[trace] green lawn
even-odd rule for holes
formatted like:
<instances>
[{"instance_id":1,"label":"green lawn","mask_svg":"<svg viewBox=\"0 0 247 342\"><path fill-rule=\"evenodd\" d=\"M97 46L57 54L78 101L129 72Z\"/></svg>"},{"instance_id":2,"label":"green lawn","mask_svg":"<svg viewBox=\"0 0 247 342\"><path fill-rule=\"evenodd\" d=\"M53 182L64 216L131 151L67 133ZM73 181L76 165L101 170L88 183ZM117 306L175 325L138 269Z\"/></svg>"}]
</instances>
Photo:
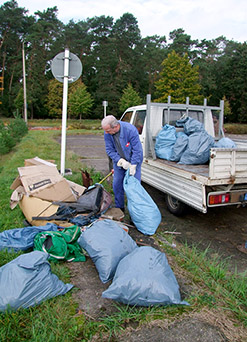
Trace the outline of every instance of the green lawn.
<instances>
[{"instance_id":1,"label":"green lawn","mask_svg":"<svg viewBox=\"0 0 247 342\"><path fill-rule=\"evenodd\" d=\"M201 253L194 247L189 247L185 245L179 245L175 250L162 244L162 236L153 236L165 250L171 259L173 269L176 274L183 274L191 288L186 299L191 305L187 307L165 307L133 308L126 306L111 316L98 320L94 320L82 314L76 316L77 306L72 299L71 292L47 301L33 308L19 310L13 313L0 313L0 341L10 342L27 341L52 341L62 342L87 341L97 332L105 333L109 337L128 326L131 322L135 322L135 326L154 320L164 320L171 322L182 317L189 317L193 313L199 313L203 316L206 311L222 323L222 328L228 337L233 333L241 335L243 330L247 327L247 280L246 274L229 274L225 264L216 259L210 258L207 252ZM13 152L0 157L0 189L1 193L0 202L1 207L0 222L0 231L23 227L23 221L24 217L19 207L11 211L9 204L11 193L10 186L18 174L17 168L24 165L24 160L37 156L43 159L55 160L59 169L60 165L60 145L53 139L60 133L56 131L30 131L12 151ZM80 158L71 152L67 152L66 159L74 174L68 178L81 185ZM53 272L63 281L67 283L71 280L66 263L58 264L51 263ZM0 250L0 267L15 258L18 254ZM90 173L97 183L103 175Z\"/></svg>"}]
</instances>

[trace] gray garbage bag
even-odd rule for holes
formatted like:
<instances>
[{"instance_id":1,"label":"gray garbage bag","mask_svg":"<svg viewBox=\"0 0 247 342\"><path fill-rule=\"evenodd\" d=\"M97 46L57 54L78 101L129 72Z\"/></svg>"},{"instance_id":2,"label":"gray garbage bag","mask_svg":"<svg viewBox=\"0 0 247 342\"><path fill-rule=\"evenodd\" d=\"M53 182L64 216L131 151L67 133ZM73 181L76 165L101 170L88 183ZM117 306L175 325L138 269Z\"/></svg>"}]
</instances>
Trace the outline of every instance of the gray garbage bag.
<instances>
[{"instance_id":1,"label":"gray garbage bag","mask_svg":"<svg viewBox=\"0 0 247 342\"><path fill-rule=\"evenodd\" d=\"M106 219L97 221L89 228L84 231L79 238L78 242L81 247L86 250L89 255L94 263L99 274L100 280L105 283L112 279L115 273L115 271L120 260L135 249L137 245L133 239L129 236L127 232L123 229L115 222L111 220Z\"/></svg>"},{"instance_id":2,"label":"gray garbage bag","mask_svg":"<svg viewBox=\"0 0 247 342\"><path fill-rule=\"evenodd\" d=\"M7 248L9 250L13 249L16 252L21 250L24 251L28 249L33 247L35 237L38 233L46 231L57 231L58 227L56 224L48 223L44 226L33 226L21 228L17 228L8 230L6 230L0 233L0 250Z\"/></svg>"},{"instance_id":3,"label":"gray garbage bag","mask_svg":"<svg viewBox=\"0 0 247 342\"><path fill-rule=\"evenodd\" d=\"M118 266L112 283L107 290L102 293L102 297L112 299L125 304L142 306L159 305L184 304L189 305L186 301L181 301L179 286L173 272L170 267L165 254L149 246L142 246L144 247L139 247L120 261Z\"/></svg>"},{"instance_id":4,"label":"gray garbage bag","mask_svg":"<svg viewBox=\"0 0 247 342\"><path fill-rule=\"evenodd\" d=\"M219 148L235 148L237 147L234 141L227 137L223 137L225 138L222 138L218 141L215 143L214 147Z\"/></svg>"},{"instance_id":5,"label":"gray garbage bag","mask_svg":"<svg viewBox=\"0 0 247 342\"><path fill-rule=\"evenodd\" d=\"M13 310L20 308L20 307L25 308L38 304L47 299L60 295L62 295L69 291L74 286L71 284L65 284L55 275L51 271L50 265L47 259L49 255L46 253L39 251L33 251L33 252L21 255L15 259L0 268L0 311L4 311L8 309Z\"/></svg>"},{"instance_id":6,"label":"gray garbage bag","mask_svg":"<svg viewBox=\"0 0 247 342\"><path fill-rule=\"evenodd\" d=\"M205 131L201 131L193 133L188 137L188 144L180 159L179 164L205 164L209 159L210 154L210 150L214 145L214 138L211 136Z\"/></svg>"},{"instance_id":7,"label":"gray garbage bag","mask_svg":"<svg viewBox=\"0 0 247 342\"><path fill-rule=\"evenodd\" d=\"M188 142L188 137L185 133L181 132L179 132L175 135L177 135L177 139L172 149L172 153L170 159L172 161L179 161L184 151L186 150Z\"/></svg>"},{"instance_id":8,"label":"gray garbage bag","mask_svg":"<svg viewBox=\"0 0 247 342\"><path fill-rule=\"evenodd\" d=\"M189 117L179 120L176 121L176 126L178 127L182 127L184 128L184 132L186 135L190 135L196 132L204 131L205 129L202 123L195 119L190 117Z\"/></svg>"}]
</instances>

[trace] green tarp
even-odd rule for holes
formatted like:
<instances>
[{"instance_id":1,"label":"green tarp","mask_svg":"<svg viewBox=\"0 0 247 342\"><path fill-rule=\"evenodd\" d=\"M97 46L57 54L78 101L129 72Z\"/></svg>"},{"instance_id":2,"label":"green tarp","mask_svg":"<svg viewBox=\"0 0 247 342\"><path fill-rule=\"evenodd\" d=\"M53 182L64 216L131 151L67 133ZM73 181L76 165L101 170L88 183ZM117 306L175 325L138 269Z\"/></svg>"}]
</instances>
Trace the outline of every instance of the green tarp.
<instances>
[{"instance_id":1,"label":"green tarp","mask_svg":"<svg viewBox=\"0 0 247 342\"><path fill-rule=\"evenodd\" d=\"M35 236L34 241L34 250L37 250L45 252L49 254L49 258L48 260L56 262L60 260L65 261L85 261L86 259L80 246L77 241L81 233L80 228L81 227L75 226L77 225L65 228L61 231L53 231L55 232L50 231L39 233Z\"/></svg>"}]
</instances>

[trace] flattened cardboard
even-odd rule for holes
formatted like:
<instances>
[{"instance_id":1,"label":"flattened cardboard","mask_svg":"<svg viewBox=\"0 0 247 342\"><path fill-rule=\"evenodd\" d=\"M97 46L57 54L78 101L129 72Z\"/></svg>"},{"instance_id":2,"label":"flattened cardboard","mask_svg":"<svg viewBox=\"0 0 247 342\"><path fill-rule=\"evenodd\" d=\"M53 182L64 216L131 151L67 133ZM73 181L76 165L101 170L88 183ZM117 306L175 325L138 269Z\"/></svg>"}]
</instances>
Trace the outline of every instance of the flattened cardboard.
<instances>
[{"instance_id":1,"label":"flattened cardboard","mask_svg":"<svg viewBox=\"0 0 247 342\"><path fill-rule=\"evenodd\" d=\"M52 202L42 200L38 198L34 197L29 197L25 195L23 195L23 196L19 203L20 208L29 223L34 226L41 226L45 225L48 221L42 220L33 220L32 217L38 217L47 216L45 217L55 214L59 206L52 204Z\"/></svg>"},{"instance_id":2,"label":"flattened cardboard","mask_svg":"<svg viewBox=\"0 0 247 342\"><path fill-rule=\"evenodd\" d=\"M24 166L43 165L42 164L44 165L51 166L56 166L55 161L53 160L44 160L36 156L36 157L30 159L26 159L24 163Z\"/></svg>"}]
</instances>

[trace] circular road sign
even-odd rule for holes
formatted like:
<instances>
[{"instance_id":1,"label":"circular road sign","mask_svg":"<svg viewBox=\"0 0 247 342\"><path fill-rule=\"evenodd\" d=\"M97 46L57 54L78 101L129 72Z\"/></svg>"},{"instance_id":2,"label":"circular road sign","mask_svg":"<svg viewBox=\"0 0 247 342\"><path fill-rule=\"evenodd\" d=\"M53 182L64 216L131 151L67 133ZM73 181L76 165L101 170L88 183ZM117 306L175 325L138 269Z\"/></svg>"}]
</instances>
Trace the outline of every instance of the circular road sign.
<instances>
[{"instance_id":1,"label":"circular road sign","mask_svg":"<svg viewBox=\"0 0 247 342\"><path fill-rule=\"evenodd\" d=\"M81 75L82 71L82 65L80 59L74 54L70 52L69 55L69 69L68 82L71 83L76 82L74 81L78 80ZM51 64L51 70L53 75L59 82L63 83L64 79L64 65L65 53L61 52L54 57Z\"/></svg>"}]
</instances>

